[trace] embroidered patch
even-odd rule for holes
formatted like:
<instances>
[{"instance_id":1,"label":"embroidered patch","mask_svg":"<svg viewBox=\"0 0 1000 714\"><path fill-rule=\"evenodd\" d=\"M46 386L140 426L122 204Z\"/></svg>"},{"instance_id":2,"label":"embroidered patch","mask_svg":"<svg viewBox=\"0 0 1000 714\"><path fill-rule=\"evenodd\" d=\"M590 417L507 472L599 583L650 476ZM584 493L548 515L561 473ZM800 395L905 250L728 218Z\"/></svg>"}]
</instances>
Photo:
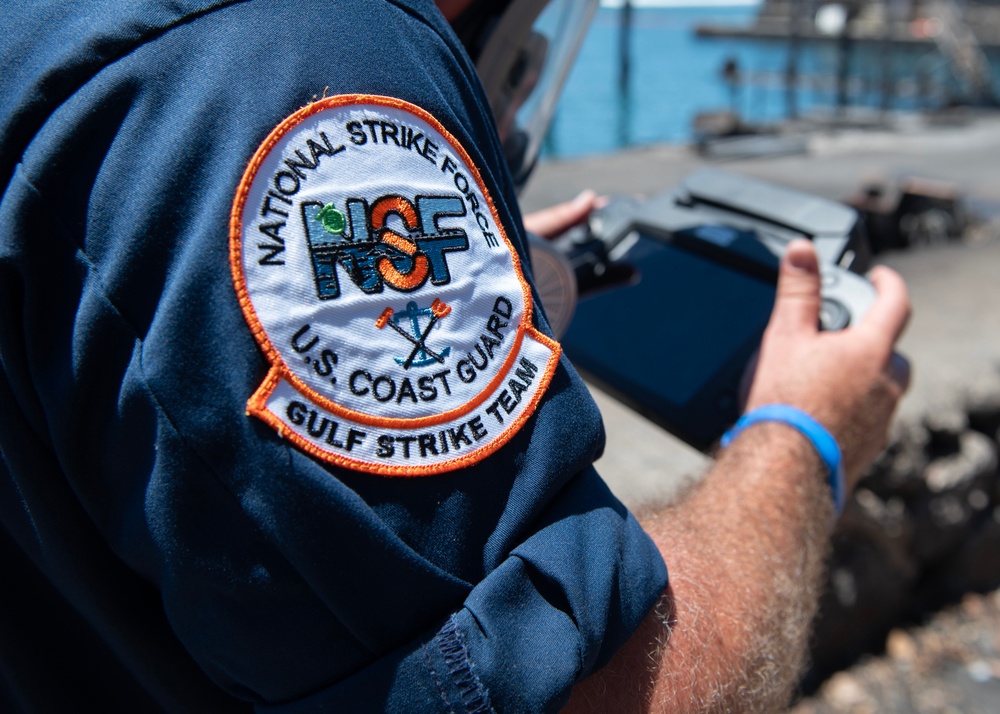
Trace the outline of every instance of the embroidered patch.
<instances>
[{"instance_id":1,"label":"embroidered patch","mask_svg":"<svg viewBox=\"0 0 1000 714\"><path fill-rule=\"evenodd\" d=\"M230 257L235 287L248 323L272 367L246 409L316 458L353 469L386 475L411 476L440 473L478 462L505 444L532 414L551 379L560 355L559 345L533 328L531 292L481 177L464 149L431 115L414 105L385 97L355 95L326 98L299 110L279 125L254 154L237 192L230 223Z\"/></svg>"}]
</instances>

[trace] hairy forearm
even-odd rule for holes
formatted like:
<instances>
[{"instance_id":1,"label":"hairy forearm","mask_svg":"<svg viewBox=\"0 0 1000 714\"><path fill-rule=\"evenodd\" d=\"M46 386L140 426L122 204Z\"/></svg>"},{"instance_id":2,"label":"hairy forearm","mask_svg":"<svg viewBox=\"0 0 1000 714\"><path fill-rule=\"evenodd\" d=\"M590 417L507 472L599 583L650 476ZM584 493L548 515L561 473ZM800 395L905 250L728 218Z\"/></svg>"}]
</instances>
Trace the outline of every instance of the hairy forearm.
<instances>
[{"instance_id":1,"label":"hairy forearm","mask_svg":"<svg viewBox=\"0 0 1000 714\"><path fill-rule=\"evenodd\" d=\"M659 604L609 665L574 688L570 711L771 712L783 709L804 662L810 622L813 618L833 514L831 498L819 460L807 441L785 425L764 424L747 431L724 452L699 486L682 502L642 519L668 564L670 583Z\"/></svg>"},{"instance_id":2,"label":"hairy forearm","mask_svg":"<svg viewBox=\"0 0 1000 714\"><path fill-rule=\"evenodd\" d=\"M833 514L832 499L816 452L803 436L785 424L767 423L749 427L720 456L715 466L688 499L643 521L666 561L671 580L657 607L607 666L574 688L569 709L578 711L771 712L783 710L804 662L810 622L814 614ZM891 270L877 267L869 274L878 296L862 319L841 332L819 332L817 326L821 303L819 263L809 242L797 239L788 245L780 267L775 307L763 339L746 406L748 410L767 404L788 404L809 413L827 429L841 446L848 487L884 446L891 415L908 382L908 370L898 369L893 348L908 320L910 305L903 280Z\"/></svg>"}]
</instances>

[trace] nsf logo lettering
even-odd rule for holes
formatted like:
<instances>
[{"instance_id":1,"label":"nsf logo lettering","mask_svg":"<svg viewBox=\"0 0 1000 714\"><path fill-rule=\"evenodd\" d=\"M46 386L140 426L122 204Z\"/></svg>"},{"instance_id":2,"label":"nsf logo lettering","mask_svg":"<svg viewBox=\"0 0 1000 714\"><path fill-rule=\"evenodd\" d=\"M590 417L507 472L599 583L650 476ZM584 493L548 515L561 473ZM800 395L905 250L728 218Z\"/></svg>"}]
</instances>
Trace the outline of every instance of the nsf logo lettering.
<instances>
[{"instance_id":1,"label":"nsf logo lettering","mask_svg":"<svg viewBox=\"0 0 1000 714\"><path fill-rule=\"evenodd\" d=\"M446 285L451 279L447 258L448 252L468 250L468 236L462 228L439 229L437 220L442 217L461 217L466 215L466 207L460 196L452 195L418 196L412 201L400 195L385 195L370 204L364 198L347 198L344 213L333 204L306 200L300 205L308 242L318 297L325 300L338 298L341 293L338 265L357 287L368 294L381 293L385 285L402 292L413 292L429 281L436 286Z\"/></svg>"}]
</instances>

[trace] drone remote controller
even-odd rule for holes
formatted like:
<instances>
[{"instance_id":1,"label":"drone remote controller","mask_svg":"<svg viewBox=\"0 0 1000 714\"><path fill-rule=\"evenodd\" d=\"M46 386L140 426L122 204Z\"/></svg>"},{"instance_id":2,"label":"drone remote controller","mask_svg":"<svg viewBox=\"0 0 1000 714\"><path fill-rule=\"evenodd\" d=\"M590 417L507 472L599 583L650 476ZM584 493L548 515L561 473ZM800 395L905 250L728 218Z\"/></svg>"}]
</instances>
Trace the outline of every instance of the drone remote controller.
<instances>
[{"instance_id":1,"label":"drone remote controller","mask_svg":"<svg viewBox=\"0 0 1000 714\"><path fill-rule=\"evenodd\" d=\"M739 387L747 365L758 346L772 311L780 261L791 239L809 238L817 249L821 278L820 329L837 330L857 324L875 300L875 289L859 272L867 267L867 244L855 212L846 206L730 174L707 170L696 173L679 187L648 201L618 199L592 214L588 231L564 237L558 244L577 274L580 296L576 313L562 342L570 359L596 383L698 449L709 450L740 414Z\"/></svg>"}]
</instances>

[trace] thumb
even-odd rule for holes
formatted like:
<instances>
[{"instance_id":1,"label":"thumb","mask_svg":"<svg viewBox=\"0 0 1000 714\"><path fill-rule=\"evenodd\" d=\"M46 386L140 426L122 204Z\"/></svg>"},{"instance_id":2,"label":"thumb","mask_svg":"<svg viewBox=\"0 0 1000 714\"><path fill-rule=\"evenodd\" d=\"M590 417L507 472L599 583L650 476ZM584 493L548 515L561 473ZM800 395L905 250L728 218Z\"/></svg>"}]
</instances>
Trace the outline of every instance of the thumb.
<instances>
[{"instance_id":1,"label":"thumb","mask_svg":"<svg viewBox=\"0 0 1000 714\"><path fill-rule=\"evenodd\" d=\"M821 303L820 292L820 278L817 257L812 243L803 239L796 239L789 244L780 266L776 298L771 320L771 329L777 331L786 331L817 330Z\"/></svg>"},{"instance_id":2,"label":"thumb","mask_svg":"<svg viewBox=\"0 0 1000 714\"><path fill-rule=\"evenodd\" d=\"M570 201L528 214L523 217L523 223L526 230L546 239L552 239L586 220L590 214L598 205L599 200L595 192L589 189L583 191Z\"/></svg>"}]
</instances>

